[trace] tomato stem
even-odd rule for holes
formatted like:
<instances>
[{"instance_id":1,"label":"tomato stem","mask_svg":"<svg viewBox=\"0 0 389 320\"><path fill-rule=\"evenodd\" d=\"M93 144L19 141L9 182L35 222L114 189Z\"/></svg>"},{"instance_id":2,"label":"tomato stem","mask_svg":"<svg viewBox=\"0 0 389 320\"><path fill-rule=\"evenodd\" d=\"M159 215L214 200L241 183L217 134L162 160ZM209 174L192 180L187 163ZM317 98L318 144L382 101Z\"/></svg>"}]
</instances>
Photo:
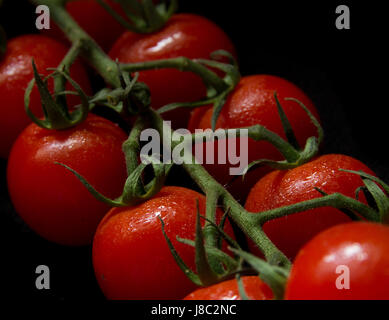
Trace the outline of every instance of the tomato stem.
<instances>
[{"instance_id":1,"label":"tomato stem","mask_svg":"<svg viewBox=\"0 0 389 320\"><path fill-rule=\"evenodd\" d=\"M224 132L224 136L228 137L233 135L237 138L248 137L256 141L267 141L270 143L284 156L288 163L293 163L297 161L300 157L300 152L294 148L291 144L286 141L277 134L269 130L265 127L261 125L254 125L249 127L243 127L235 129L216 129L220 132ZM197 134L196 133L192 134L192 142L196 143L201 141L205 137L206 140L213 138L213 132L209 132L205 131L205 133Z\"/></svg>"},{"instance_id":2,"label":"tomato stem","mask_svg":"<svg viewBox=\"0 0 389 320\"><path fill-rule=\"evenodd\" d=\"M333 207L339 209L346 209L354 211L361 215L364 218L370 221L379 222L379 217L376 211L368 206L356 200L338 193L334 193L322 197L301 202L295 204L274 209L255 214L252 214L252 219L254 223L263 226L266 222L292 214L326 206ZM352 215L353 220L360 220L360 216Z\"/></svg>"},{"instance_id":3,"label":"tomato stem","mask_svg":"<svg viewBox=\"0 0 389 320\"><path fill-rule=\"evenodd\" d=\"M274 295L274 299L279 300L284 299L284 293L285 287L289 273L289 269L282 268L272 265L265 261L251 254L238 249L230 248L230 250L237 254L246 261L259 273L262 280L270 286L272 290Z\"/></svg>"},{"instance_id":4,"label":"tomato stem","mask_svg":"<svg viewBox=\"0 0 389 320\"><path fill-rule=\"evenodd\" d=\"M36 5L45 5L49 7L51 17L67 37L70 42L73 43L80 41L82 44L82 54L85 60L95 68L109 85L116 87L120 87L120 83L117 70L117 66L115 62L111 60L108 56L97 44L75 21L66 10L65 7L66 1L60 0L29 0Z\"/></svg>"},{"instance_id":5,"label":"tomato stem","mask_svg":"<svg viewBox=\"0 0 389 320\"><path fill-rule=\"evenodd\" d=\"M122 148L125 155L127 171L128 175L135 170L138 165L138 155L140 151L140 146L139 139L142 131L145 127L145 123L140 116L136 121L130 133L129 137L123 144Z\"/></svg>"},{"instance_id":6,"label":"tomato stem","mask_svg":"<svg viewBox=\"0 0 389 320\"><path fill-rule=\"evenodd\" d=\"M171 0L168 6L164 3L154 4L152 0L144 0L140 1L136 0L116 0L116 2L120 3L127 17L130 21L129 22L119 14L107 3L101 0L96 1L123 26L129 30L138 33L151 33L157 31L162 28L177 9L178 4L178 0Z\"/></svg>"},{"instance_id":7,"label":"tomato stem","mask_svg":"<svg viewBox=\"0 0 389 320\"><path fill-rule=\"evenodd\" d=\"M244 209L223 186L216 181L201 165L190 161L184 161L183 166L190 176L198 185L206 195L211 196L211 200L207 204L207 209L206 213L208 219L215 223L215 213L217 197L220 197L224 208L229 208L229 215L237 224L258 246L270 263L287 267L290 267L290 262L286 257L269 239L261 228L251 222L251 214ZM165 139L164 134L173 130L166 124L158 113L151 109L148 112L151 120L152 126L158 130L161 136ZM207 232L204 234L206 243L216 245L218 237L218 231L214 228L208 227ZM173 149L178 142L170 142ZM172 134L166 134L168 138Z\"/></svg>"},{"instance_id":8,"label":"tomato stem","mask_svg":"<svg viewBox=\"0 0 389 320\"><path fill-rule=\"evenodd\" d=\"M215 104L215 110L219 110L227 94L233 90L240 78L238 67L230 58L232 64L226 64L215 61L210 61L202 59L189 59L185 57L174 58L129 64L120 64L120 70L132 73L137 71L166 68L170 68L177 69L181 71L192 72L200 76L207 88L208 96ZM47 5L50 9L51 17L65 34L71 43L81 42L81 54L85 60L95 69L96 69L106 82L106 83L115 88L119 88L121 84L118 70L117 63L110 59L107 55L97 44L74 20L66 10L63 1L57 0L53 1L49 0L29 0L38 5L42 4ZM222 79L214 72L207 68L207 65L211 65L227 74ZM211 59L220 56L232 56L226 52L220 50L211 55ZM204 105L208 102L205 98ZM214 117L213 122L217 122Z\"/></svg>"},{"instance_id":9,"label":"tomato stem","mask_svg":"<svg viewBox=\"0 0 389 320\"><path fill-rule=\"evenodd\" d=\"M76 41L78 42L74 42L61 62L58 66L58 70L60 70L69 74L70 74L70 67L74 62L80 53L81 47L81 41ZM54 92L56 93L65 91L66 79L63 75L59 74L54 77ZM66 95L57 95L56 100L57 104L63 108L64 112L68 112L66 100Z\"/></svg>"},{"instance_id":10,"label":"tomato stem","mask_svg":"<svg viewBox=\"0 0 389 320\"><path fill-rule=\"evenodd\" d=\"M185 57L179 57L175 58L166 59L150 61L136 63L126 64L121 64L121 69L130 72L135 72L145 70L149 70L167 68L174 68L186 72L191 72L196 74L200 76L203 80L206 85L215 88L217 92L221 92L227 89L228 86L217 74L195 60L190 59Z\"/></svg>"},{"instance_id":11,"label":"tomato stem","mask_svg":"<svg viewBox=\"0 0 389 320\"><path fill-rule=\"evenodd\" d=\"M79 85L65 72L61 70L53 69L55 71L43 80L37 70L34 61L32 62L34 77L30 82L25 91L25 111L34 123L41 127L46 129L63 130L77 125L85 120L89 111L89 102L88 98ZM81 98L81 107L70 113L67 111L66 102L58 98L59 95L65 91L56 92L57 97L55 101L47 86L47 79L51 77L60 77L64 79L57 79L57 88L62 89L67 80L76 89L76 94ZM45 117L43 120L36 117L30 109L29 107L30 101L30 96L35 83L37 85L41 98L41 102Z\"/></svg>"},{"instance_id":12,"label":"tomato stem","mask_svg":"<svg viewBox=\"0 0 389 320\"><path fill-rule=\"evenodd\" d=\"M116 63L108 57L92 38L80 27L68 13L59 0L52 1L50 0L30 0L36 4L43 4L49 6L52 18L65 34L72 43L80 41L82 44L82 54L86 61L93 66L97 70L107 83L115 87L120 87ZM214 88L218 92L222 92L230 86L214 72L209 69L195 59L192 60L185 57L174 58L129 64L121 64L121 70L129 72L134 72L146 70L165 68L174 68L183 71L190 71L200 76L206 85Z\"/></svg>"},{"instance_id":13,"label":"tomato stem","mask_svg":"<svg viewBox=\"0 0 389 320\"><path fill-rule=\"evenodd\" d=\"M214 222L216 221L216 212L219 195L218 190L207 190L206 193L206 218L211 221ZM205 236L206 244L212 247L217 247L218 236L217 238L216 236L216 231L214 226L212 225L207 221L206 221L203 232L204 232Z\"/></svg>"}]
</instances>

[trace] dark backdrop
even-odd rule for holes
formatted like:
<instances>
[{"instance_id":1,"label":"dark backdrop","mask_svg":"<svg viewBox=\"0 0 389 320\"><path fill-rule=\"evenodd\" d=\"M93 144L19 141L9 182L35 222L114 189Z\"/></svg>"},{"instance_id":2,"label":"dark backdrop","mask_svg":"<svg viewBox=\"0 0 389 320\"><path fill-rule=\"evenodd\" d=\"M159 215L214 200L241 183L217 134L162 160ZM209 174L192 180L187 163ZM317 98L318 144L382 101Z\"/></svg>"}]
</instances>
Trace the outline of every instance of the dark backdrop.
<instances>
[{"instance_id":1,"label":"dark backdrop","mask_svg":"<svg viewBox=\"0 0 389 320\"><path fill-rule=\"evenodd\" d=\"M318 107L326 134L325 153L336 152L354 156L365 162L385 180L389 182L389 166L386 161L387 120L386 115L386 58L388 52L382 43L387 39L382 8L374 1L356 3L349 1L263 1L259 0L223 1L180 0L180 11L202 14L219 24L233 40L238 50L242 74L268 73L286 78L300 86L312 99ZM2 254L2 287L9 295L30 298L44 297L58 300L76 298L88 299L103 298L94 278L89 247L69 248L51 244L32 233L20 220L14 212L7 196L5 174L6 162L2 159L0 169L1 238ZM34 7L24 0L5 0L4 8L0 12L0 21L10 37L27 32L34 32L35 16ZM51 290L41 292L35 289L35 267L41 264L47 264L51 270ZM341 4L348 4L351 11L351 30L337 30L335 26L335 8Z\"/></svg>"}]
</instances>

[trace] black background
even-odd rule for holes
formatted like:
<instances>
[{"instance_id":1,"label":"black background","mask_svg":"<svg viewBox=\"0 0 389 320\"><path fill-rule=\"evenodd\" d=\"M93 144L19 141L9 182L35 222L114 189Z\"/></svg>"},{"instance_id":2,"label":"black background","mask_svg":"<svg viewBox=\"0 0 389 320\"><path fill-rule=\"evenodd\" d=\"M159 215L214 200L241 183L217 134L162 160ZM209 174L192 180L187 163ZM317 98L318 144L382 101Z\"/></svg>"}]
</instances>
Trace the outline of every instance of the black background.
<instances>
[{"instance_id":1,"label":"black background","mask_svg":"<svg viewBox=\"0 0 389 320\"><path fill-rule=\"evenodd\" d=\"M213 20L225 30L237 47L242 75L265 73L281 76L300 86L312 99L319 110L326 134L325 153L343 153L357 157L378 173L384 180L389 181L389 166L386 161L387 135L387 100L386 59L388 52L383 43L387 40L384 13L377 1L362 2L340 1L262 1L258 0L222 1L180 0L180 11L201 14ZM49 243L35 235L22 223L13 210L7 194L5 173L6 161L1 159L0 173L1 233L1 263L2 289L6 291L9 297L38 298L48 298L56 300L83 299L104 299L95 281L91 261L90 247L68 248ZM0 21L9 37L34 32L35 18L34 8L26 1L5 0L5 5L0 11ZM35 267L42 264L49 265L51 272L51 290L38 291L35 287ZM348 4L351 12L351 30L338 30L335 26L335 8L341 4Z\"/></svg>"}]
</instances>

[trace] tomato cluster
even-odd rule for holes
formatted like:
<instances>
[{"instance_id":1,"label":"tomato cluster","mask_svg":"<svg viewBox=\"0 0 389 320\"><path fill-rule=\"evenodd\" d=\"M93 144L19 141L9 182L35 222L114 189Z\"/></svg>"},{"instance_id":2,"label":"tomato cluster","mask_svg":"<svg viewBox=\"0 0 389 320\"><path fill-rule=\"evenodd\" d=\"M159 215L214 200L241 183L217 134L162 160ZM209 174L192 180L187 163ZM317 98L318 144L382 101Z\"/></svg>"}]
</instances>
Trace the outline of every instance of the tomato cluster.
<instances>
[{"instance_id":1,"label":"tomato cluster","mask_svg":"<svg viewBox=\"0 0 389 320\"><path fill-rule=\"evenodd\" d=\"M107 299L141 299L232 300L241 299L266 300L276 298L271 281L242 273L240 280L234 279L232 273L215 281L210 275L201 277L204 267L200 260L210 258L211 252L199 257L199 219L203 235L212 230L229 243L248 244L246 249L263 262L266 258L265 251L252 238L241 239L233 230L239 227L239 221L224 221L224 213L215 199L214 225L199 216L210 216L209 190L206 185L200 186L204 194L181 186L163 186L149 198L126 203L126 191L138 189L130 185L134 170L129 173L129 158L123 146L130 133L112 119L90 112L80 124L59 130L44 129L26 115L24 97L26 89L34 76L32 59L41 77L45 77L62 62L69 49L68 41L58 27L40 34L18 36L9 40L4 56L0 56L0 137L0 156L7 160L7 187L14 209L31 230L48 241L65 246L91 246L94 272L99 286ZM378 221L372 222L357 210L358 204L372 210L384 210L387 191L370 168L355 158L341 154L320 154L288 168L275 168L274 163L283 164L284 154L270 141L258 141L251 137L236 138L236 145L247 139L249 163L263 158L272 163L247 172L244 180L230 175L231 164L216 164L221 155L216 154L215 163L203 165L215 184L224 186L226 197L234 196L243 211L260 216L304 202L314 201L326 195L337 194L355 200L353 208L336 208L336 203L277 217L264 223L249 226L262 230L271 243L288 258L292 265L284 284L284 299L389 299L389 228ZM96 42L106 58L126 65L182 57L197 62L208 58L217 50L228 51L231 57L239 61L236 48L226 33L209 19L195 14L174 14L160 30L144 34L126 30L95 1L77 0L65 5L69 14ZM300 155L309 138L320 141L320 117L314 101L300 88L289 80L270 74L244 75L226 97L214 129L230 129L258 126L293 145ZM146 68L139 72L137 81L147 84L151 97L151 109L156 110L175 102L193 102L203 99L212 92L199 75L168 68L150 70ZM163 119L171 121L173 128L185 128L194 133L196 129L211 129L215 109L213 105L205 104L192 110L180 108L162 114ZM85 56L72 62L69 73L90 100L96 90L92 77L97 77L86 65ZM29 108L37 118L47 117L42 91L35 87L30 94ZM67 94L65 98L69 113L79 111L83 96ZM233 257L224 240L216 252L229 261ZM54 78L48 78L45 82L48 93L57 103ZM117 2L105 1L124 18L125 13ZM221 79L226 75L213 64L209 69ZM216 148L227 141L200 142ZM195 270L201 281L189 281ZM291 141L283 115L296 141ZM124 114L130 126L135 122L131 115ZM74 90L75 85L67 84L66 91ZM366 183L366 174L376 189ZM347 209L356 211L355 215L346 214ZM138 174L146 181L147 173ZM209 244L206 240L202 248L208 249ZM113 209L108 204L120 204ZM352 221L356 216L360 222Z\"/></svg>"}]
</instances>

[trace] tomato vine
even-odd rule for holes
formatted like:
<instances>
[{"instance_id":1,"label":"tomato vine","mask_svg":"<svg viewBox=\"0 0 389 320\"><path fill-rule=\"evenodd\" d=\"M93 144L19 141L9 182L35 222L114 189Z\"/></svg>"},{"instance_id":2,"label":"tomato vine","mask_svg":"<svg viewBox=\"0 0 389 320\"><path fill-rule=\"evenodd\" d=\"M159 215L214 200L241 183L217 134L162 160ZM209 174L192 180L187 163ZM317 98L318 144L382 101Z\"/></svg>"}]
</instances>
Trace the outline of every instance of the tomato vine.
<instances>
[{"instance_id":1,"label":"tomato vine","mask_svg":"<svg viewBox=\"0 0 389 320\"><path fill-rule=\"evenodd\" d=\"M52 18L73 44L68 54L53 75L55 79L56 100L52 99L45 88L43 81L35 71L35 80L40 90L47 119L41 120L34 117L28 109L28 95L32 88L32 81L26 93L26 109L32 119L39 125L49 129L62 129L76 125L85 119L86 114L97 105L105 105L124 115L129 114L138 116L127 141L122 145L126 160L128 177L121 196L112 200L99 193L81 176L67 166L80 179L96 198L114 207L126 206L147 200L156 194L162 187L172 165L157 164L151 163L154 173L153 179L148 184L143 184L142 175L147 165L138 162L140 146L139 139L142 130L148 126L158 130L164 145L168 145L173 149L179 142L171 142L172 129L163 122L162 113L181 107L194 108L208 104L213 104L212 125L213 129L227 96L238 84L240 77L238 66L227 52L217 52L208 60L182 57L138 63L120 64L109 58L95 42L75 22L65 9L63 0L30 0L35 4L49 6ZM368 190L378 205L378 209L364 204L353 198L347 197L339 193L327 194L321 190L316 190L322 197L255 214L248 211L219 183L199 164L193 164L191 155L182 166L206 196L205 227L196 233L200 240L194 244L197 254L203 257L198 261L201 265L199 277L201 284L208 285L226 278L226 274L220 274L219 266L221 262L231 266L227 278L241 271L241 264L231 264L228 257L216 253L220 248L219 244L220 238L228 240L221 227L216 224L216 207L221 204L226 213L250 239L254 242L264 255L266 262L248 255L235 246L232 251L253 266L273 289L275 296L282 299L284 282L291 266L291 261L274 244L265 233L262 228L265 223L271 220L315 208L330 206L341 210L353 220L364 219L381 223L388 215L388 207L387 186L380 180L364 173L354 172L362 177ZM171 68L193 73L201 77L207 89L207 98L197 102L178 102L164 107L157 111L150 108L150 96L147 86L138 82L134 72L162 68ZM279 113L287 138L286 140L260 125L239 129L248 129L248 137L258 141L263 140L268 141L278 149L285 158L281 161L262 159L250 164L247 170L259 165L268 165L277 169L291 169L306 163L316 156L323 138L323 132L319 123L304 105L291 97L293 101L306 111L318 132L318 137L310 137L302 149L298 145L282 108L282 103L275 94ZM110 87L102 90L91 97L87 97L77 85L67 75L68 68L79 54L95 69ZM166 9L155 25L150 25L147 21L135 20L134 24L122 23L130 29L140 32L148 32L160 28L167 20L175 9L176 1L172 1L171 6ZM63 100L63 96L70 93L64 90L64 81L70 81L77 93L83 100L83 107L69 115ZM153 11L152 1L146 1L147 9L143 16L155 16L157 11ZM223 63L218 60L219 56L230 57L230 63ZM208 67L224 72L223 78ZM382 192L376 183L385 189L386 193ZM175 255L176 260L180 261L180 257Z\"/></svg>"}]
</instances>

